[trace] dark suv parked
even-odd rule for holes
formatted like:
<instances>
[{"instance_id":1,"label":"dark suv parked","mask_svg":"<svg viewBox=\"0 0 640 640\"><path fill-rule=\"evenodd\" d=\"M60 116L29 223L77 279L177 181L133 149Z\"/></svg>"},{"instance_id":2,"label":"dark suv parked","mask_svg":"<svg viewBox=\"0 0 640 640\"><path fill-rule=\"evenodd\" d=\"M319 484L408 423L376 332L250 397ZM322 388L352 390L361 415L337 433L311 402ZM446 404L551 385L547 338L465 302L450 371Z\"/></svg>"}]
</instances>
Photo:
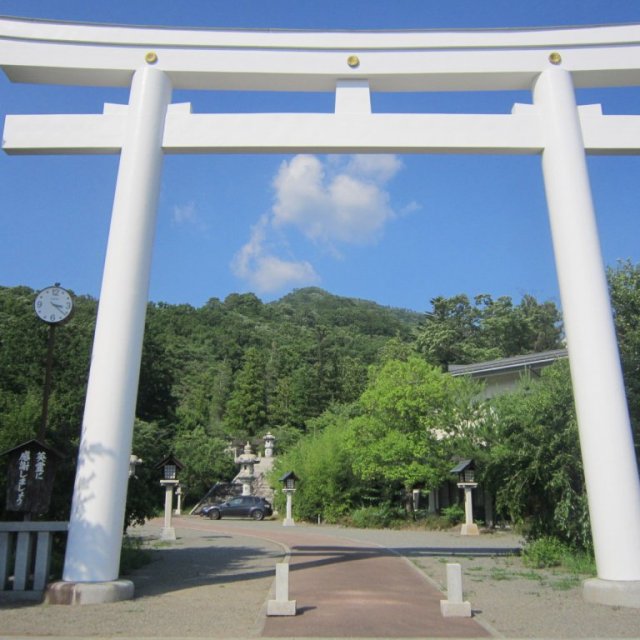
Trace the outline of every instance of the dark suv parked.
<instances>
[{"instance_id":1,"label":"dark suv parked","mask_svg":"<svg viewBox=\"0 0 640 640\"><path fill-rule=\"evenodd\" d=\"M231 499L220 504L211 505L204 507L201 511L200 515L216 520L222 517L250 517L256 520L263 520L264 517L272 515L272 506L267 500L261 497L251 496L239 496Z\"/></svg>"}]
</instances>

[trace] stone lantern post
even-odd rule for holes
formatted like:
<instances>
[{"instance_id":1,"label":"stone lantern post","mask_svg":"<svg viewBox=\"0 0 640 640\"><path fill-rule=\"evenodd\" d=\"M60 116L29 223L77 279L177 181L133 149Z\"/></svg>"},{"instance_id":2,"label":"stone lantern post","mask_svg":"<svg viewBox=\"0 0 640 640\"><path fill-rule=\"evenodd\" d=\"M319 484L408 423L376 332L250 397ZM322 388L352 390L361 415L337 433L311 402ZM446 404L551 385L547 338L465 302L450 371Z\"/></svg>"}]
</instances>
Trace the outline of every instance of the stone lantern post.
<instances>
[{"instance_id":1,"label":"stone lantern post","mask_svg":"<svg viewBox=\"0 0 640 640\"><path fill-rule=\"evenodd\" d=\"M245 446L242 454L235 459L236 464L240 464L241 468L236 480L242 483L242 495L247 496L251 495L251 489L254 478L254 465L259 461L259 457L253 453L251 445L248 441Z\"/></svg>"},{"instance_id":2,"label":"stone lantern post","mask_svg":"<svg viewBox=\"0 0 640 640\"><path fill-rule=\"evenodd\" d=\"M283 522L283 526L295 526L292 514L292 496L296 489L296 481L299 479L292 470L282 476L280 480L283 484L283 491L286 496L286 516Z\"/></svg>"},{"instance_id":3,"label":"stone lantern post","mask_svg":"<svg viewBox=\"0 0 640 640\"><path fill-rule=\"evenodd\" d=\"M176 535L171 520L172 515L173 495L174 491L179 483L177 476L178 472L185 467L174 455L169 455L156 466L156 468L162 468L163 472L163 479L160 480L160 484L165 487L164 525L161 531L161 540L167 540L171 541L176 540Z\"/></svg>"},{"instance_id":4,"label":"stone lantern post","mask_svg":"<svg viewBox=\"0 0 640 640\"><path fill-rule=\"evenodd\" d=\"M463 460L455 467L450 472L458 474L458 487L464 489L465 501L465 522L461 528L461 535L479 535L479 531L478 527L473 521L473 513L472 490L478 486L475 481L475 465L473 460Z\"/></svg>"},{"instance_id":5,"label":"stone lantern post","mask_svg":"<svg viewBox=\"0 0 640 640\"><path fill-rule=\"evenodd\" d=\"M182 503L182 487L178 484L175 489L176 503L176 508L174 514L175 515L179 516L181 515Z\"/></svg>"}]
</instances>

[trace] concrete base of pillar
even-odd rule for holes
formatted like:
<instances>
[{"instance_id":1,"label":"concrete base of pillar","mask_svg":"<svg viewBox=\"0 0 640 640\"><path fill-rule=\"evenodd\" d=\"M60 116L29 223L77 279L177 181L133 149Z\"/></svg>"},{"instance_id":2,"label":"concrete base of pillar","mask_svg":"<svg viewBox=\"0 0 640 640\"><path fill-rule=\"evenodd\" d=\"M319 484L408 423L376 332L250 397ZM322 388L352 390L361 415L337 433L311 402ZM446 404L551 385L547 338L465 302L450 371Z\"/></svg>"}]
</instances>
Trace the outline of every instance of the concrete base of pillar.
<instances>
[{"instance_id":1,"label":"concrete base of pillar","mask_svg":"<svg viewBox=\"0 0 640 640\"><path fill-rule=\"evenodd\" d=\"M616 581L594 578L585 581L583 584L583 597L588 602L614 606L620 606L640 609L640 581Z\"/></svg>"},{"instance_id":2,"label":"concrete base of pillar","mask_svg":"<svg viewBox=\"0 0 640 640\"><path fill-rule=\"evenodd\" d=\"M267 616L296 616L296 601L294 600L281 601L277 600L269 600L267 606Z\"/></svg>"},{"instance_id":3,"label":"concrete base of pillar","mask_svg":"<svg viewBox=\"0 0 640 640\"><path fill-rule=\"evenodd\" d=\"M470 602L466 601L460 602L453 602L446 600L440 600L440 606L442 617L471 617L472 614Z\"/></svg>"},{"instance_id":4,"label":"concrete base of pillar","mask_svg":"<svg viewBox=\"0 0 640 640\"><path fill-rule=\"evenodd\" d=\"M48 604L69 605L103 604L132 599L134 595L134 583L128 580L114 580L116 581L87 583L59 581L49 584L45 591L44 602Z\"/></svg>"},{"instance_id":5,"label":"concrete base of pillar","mask_svg":"<svg viewBox=\"0 0 640 640\"><path fill-rule=\"evenodd\" d=\"M478 526L474 523L469 524L462 524L460 535L467 536L475 536L479 535L479 531Z\"/></svg>"},{"instance_id":6,"label":"concrete base of pillar","mask_svg":"<svg viewBox=\"0 0 640 640\"><path fill-rule=\"evenodd\" d=\"M295 524L294 520L289 518L285 518L283 521L283 526L295 526Z\"/></svg>"},{"instance_id":7,"label":"concrete base of pillar","mask_svg":"<svg viewBox=\"0 0 640 640\"><path fill-rule=\"evenodd\" d=\"M176 536L175 529L172 527L162 527L160 535L160 540L167 541L176 541Z\"/></svg>"}]
</instances>

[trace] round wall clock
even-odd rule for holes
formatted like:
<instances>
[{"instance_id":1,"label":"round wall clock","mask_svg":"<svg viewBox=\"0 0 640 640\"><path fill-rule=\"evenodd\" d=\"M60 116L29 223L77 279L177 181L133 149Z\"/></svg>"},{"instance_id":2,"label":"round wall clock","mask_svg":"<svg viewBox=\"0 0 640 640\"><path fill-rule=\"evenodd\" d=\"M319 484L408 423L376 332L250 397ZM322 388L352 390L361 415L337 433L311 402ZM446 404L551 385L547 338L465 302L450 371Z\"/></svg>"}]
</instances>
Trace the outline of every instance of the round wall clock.
<instances>
[{"instance_id":1,"label":"round wall clock","mask_svg":"<svg viewBox=\"0 0 640 640\"><path fill-rule=\"evenodd\" d=\"M50 324L60 324L69 318L73 310L73 301L71 296L68 291L56 285L57 286L48 287L39 292L35 301L35 311L39 318Z\"/></svg>"}]
</instances>

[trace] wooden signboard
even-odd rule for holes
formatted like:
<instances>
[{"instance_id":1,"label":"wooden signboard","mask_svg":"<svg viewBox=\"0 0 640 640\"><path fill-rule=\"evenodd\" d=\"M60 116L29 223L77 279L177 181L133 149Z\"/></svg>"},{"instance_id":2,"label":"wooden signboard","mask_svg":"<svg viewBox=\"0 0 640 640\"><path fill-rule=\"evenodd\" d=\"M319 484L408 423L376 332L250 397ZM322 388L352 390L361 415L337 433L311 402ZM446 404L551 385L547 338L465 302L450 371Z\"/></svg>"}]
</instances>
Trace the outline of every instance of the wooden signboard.
<instances>
[{"instance_id":1,"label":"wooden signboard","mask_svg":"<svg viewBox=\"0 0 640 640\"><path fill-rule=\"evenodd\" d=\"M57 460L61 455L38 440L31 440L1 454L9 456L7 479L6 508L9 511L36 514L43 514L48 511L51 498Z\"/></svg>"}]
</instances>

